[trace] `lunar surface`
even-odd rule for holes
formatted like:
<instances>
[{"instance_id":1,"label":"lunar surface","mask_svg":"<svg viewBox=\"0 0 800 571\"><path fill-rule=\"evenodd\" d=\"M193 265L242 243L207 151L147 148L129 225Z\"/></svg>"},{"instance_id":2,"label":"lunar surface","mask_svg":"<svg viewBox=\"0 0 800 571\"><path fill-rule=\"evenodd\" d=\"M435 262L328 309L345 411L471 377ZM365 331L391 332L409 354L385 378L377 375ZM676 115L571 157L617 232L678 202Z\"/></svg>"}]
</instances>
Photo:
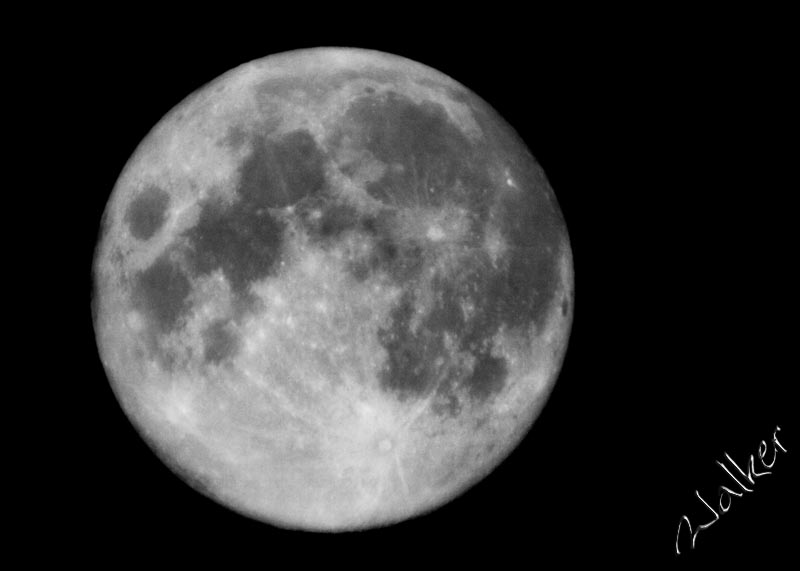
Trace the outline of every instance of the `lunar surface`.
<instances>
[{"instance_id":1,"label":"lunar surface","mask_svg":"<svg viewBox=\"0 0 800 571\"><path fill-rule=\"evenodd\" d=\"M197 491L240 513L282 527L332 531L388 525L433 510L469 488L499 464L526 434L555 382L567 342L572 315L572 264L566 225L544 173L516 133L486 102L452 79L424 65L384 53L346 49L317 49L279 54L238 67L189 96L157 124L127 163L108 202L95 264L95 324L101 356L121 406L156 454Z\"/></svg>"}]
</instances>

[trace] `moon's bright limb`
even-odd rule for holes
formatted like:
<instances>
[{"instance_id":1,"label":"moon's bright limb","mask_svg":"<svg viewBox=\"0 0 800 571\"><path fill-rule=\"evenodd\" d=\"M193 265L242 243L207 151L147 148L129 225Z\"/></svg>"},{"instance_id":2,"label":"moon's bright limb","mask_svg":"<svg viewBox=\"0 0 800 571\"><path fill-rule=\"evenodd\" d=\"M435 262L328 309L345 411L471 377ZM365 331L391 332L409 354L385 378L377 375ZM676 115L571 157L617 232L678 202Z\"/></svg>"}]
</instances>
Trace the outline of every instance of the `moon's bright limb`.
<instances>
[{"instance_id":1,"label":"moon's bright limb","mask_svg":"<svg viewBox=\"0 0 800 571\"><path fill-rule=\"evenodd\" d=\"M107 209L108 225L97 254L98 343L117 394L134 423L173 465L203 484L204 491L234 509L281 526L334 530L387 524L436 508L494 468L527 430L555 379L565 347L571 318L572 276L568 236L554 196L541 170L517 136L488 105L455 81L418 63L382 53L347 49L318 49L279 54L237 68L187 98L155 127L125 167Z\"/></svg>"}]
</instances>

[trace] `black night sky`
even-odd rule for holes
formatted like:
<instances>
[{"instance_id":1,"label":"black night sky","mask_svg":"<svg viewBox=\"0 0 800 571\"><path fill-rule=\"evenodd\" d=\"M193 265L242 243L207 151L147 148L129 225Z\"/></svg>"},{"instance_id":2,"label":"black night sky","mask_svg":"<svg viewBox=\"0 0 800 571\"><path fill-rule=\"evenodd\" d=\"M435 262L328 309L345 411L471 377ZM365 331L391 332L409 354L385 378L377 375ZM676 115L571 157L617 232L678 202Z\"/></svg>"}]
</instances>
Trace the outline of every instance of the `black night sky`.
<instances>
[{"instance_id":1,"label":"black night sky","mask_svg":"<svg viewBox=\"0 0 800 571\"><path fill-rule=\"evenodd\" d=\"M788 178L788 73L779 60L780 48L736 35L712 41L699 29L681 40L649 31L585 40L499 32L481 43L452 29L443 36L304 34L300 40L184 43L153 38L143 46L117 37L79 41L72 119L93 147L74 208L81 258L69 266L75 273L74 355L83 371L69 463L78 468L69 503L81 519L80 532L64 531L65 551L90 560L98 551L155 553L214 563L243 559L275 566L278 561L381 564L388 560L431 564L520 565L579 560L583 562L717 560L756 555L766 562L789 550L790 461L798 452L796 415L789 416L787 388L794 380L790 271L796 256L788 200L795 191L795 178ZM389 528L335 536L282 530L238 515L191 490L153 455L118 407L98 358L89 308L92 251L105 201L128 157L156 122L187 95L232 67L267 54L316 45L364 47L406 56L444 72L480 95L514 126L542 166L559 201L571 236L575 274L575 317L565 361L551 398L522 444L486 479L440 510ZM674 555L678 521L686 514L694 526L712 519L695 494L718 506L717 486L734 484L715 462L728 453L742 468L764 439L769 445L776 427L788 453L779 453L772 474L757 480L754 491L734 498L729 513L698 535L696 549L679 559Z\"/></svg>"}]
</instances>

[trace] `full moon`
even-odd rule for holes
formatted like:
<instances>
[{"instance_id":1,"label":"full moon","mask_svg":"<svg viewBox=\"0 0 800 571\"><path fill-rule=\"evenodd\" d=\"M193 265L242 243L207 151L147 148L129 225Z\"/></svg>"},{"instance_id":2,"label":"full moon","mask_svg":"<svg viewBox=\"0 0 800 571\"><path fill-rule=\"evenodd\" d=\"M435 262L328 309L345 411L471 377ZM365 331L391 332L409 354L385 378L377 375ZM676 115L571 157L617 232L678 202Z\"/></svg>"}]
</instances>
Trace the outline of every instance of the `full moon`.
<instances>
[{"instance_id":1,"label":"full moon","mask_svg":"<svg viewBox=\"0 0 800 571\"><path fill-rule=\"evenodd\" d=\"M568 340L573 308L572 260L566 224L544 172L513 128L486 102L453 79L429 67L395 55L359 49L320 48L277 54L239 66L198 90L167 113L141 143L124 168L107 204L95 259L94 317L99 353L121 408L155 453L188 485L237 513L284 528L336 531L385 526L435 510L474 485L502 462L530 429L556 380Z\"/></svg>"}]
</instances>

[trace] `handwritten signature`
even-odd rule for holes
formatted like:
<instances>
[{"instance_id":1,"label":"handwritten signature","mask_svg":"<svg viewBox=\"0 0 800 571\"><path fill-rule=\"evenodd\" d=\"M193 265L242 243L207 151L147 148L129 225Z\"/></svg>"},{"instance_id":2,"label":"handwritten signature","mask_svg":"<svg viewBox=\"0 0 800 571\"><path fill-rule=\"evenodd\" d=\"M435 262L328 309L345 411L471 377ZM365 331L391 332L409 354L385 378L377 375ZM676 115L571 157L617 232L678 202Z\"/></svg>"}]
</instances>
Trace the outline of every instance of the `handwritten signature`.
<instances>
[{"instance_id":1,"label":"handwritten signature","mask_svg":"<svg viewBox=\"0 0 800 571\"><path fill-rule=\"evenodd\" d=\"M726 452L725 457L731 465L738 473L742 480L741 482L722 461L715 461L733 480L742 491L737 491L724 485L718 487L719 492L718 503L721 514L727 513L731 506L733 496L740 497L745 493L750 493L754 490L745 484L755 485L754 479L772 473L769 469L774 466L779 450L786 453L786 448L778 441L777 434L781 429L777 425L772 438L773 450L772 460L768 463L765 459L768 449L767 443L763 440L759 443L758 454L761 465L765 471L761 472L756 472L754 456L750 455L749 464L746 463L747 473L742 470ZM696 489L695 493L700 500L714 515L714 519L704 524L699 524L695 530L686 514L679 521L675 546L677 554L681 554L679 545L684 522L685 522L692 540L690 547L694 548L697 535L700 531L713 525L721 517L700 495Z\"/></svg>"}]
</instances>

